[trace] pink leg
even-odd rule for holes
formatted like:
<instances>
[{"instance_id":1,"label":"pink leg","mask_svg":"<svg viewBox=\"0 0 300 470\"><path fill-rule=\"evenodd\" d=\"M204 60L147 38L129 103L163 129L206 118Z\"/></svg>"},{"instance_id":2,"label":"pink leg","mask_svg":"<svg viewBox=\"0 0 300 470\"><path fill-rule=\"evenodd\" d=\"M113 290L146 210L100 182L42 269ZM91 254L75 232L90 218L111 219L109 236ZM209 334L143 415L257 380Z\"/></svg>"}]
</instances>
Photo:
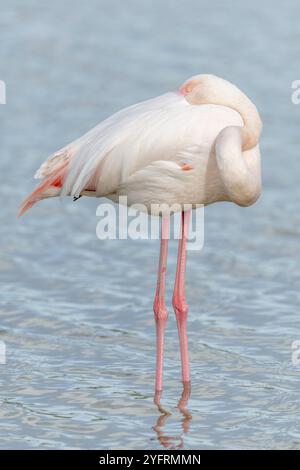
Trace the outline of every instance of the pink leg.
<instances>
[{"instance_id":1,"label":"pink leg","mask_svg":"<svg viewBox=\"0 0 300 470\"><path fill-rule=\"evenodd\" d=\"M166 322L167 322L168 314L165 303L165 280L167 264L168 245L169 235L169 226L170 224L169 217L162 217L161 239L160 254L158 273L157 286L153 308L155 316L156 328L156 377L155 388L158 392L162 390L163 363L164 343L164 334Z\"/></svg>"},{"instance_id":2,"label":"pink leg","mask_svg":"<svg viewBox=\"0 0 300 470\"><path fill-rule=\"evenodd\" d=\"M173 296L173 306L176 316L180 345L180 349L182 368L182 379L184 384L190 382L189 363L187 329L187 322L188 306L186 302L185 289L186 252L186 246L190 217L190 211L186 212L182 211L181 228L181 234L179 242L176 277Z\"/></svg>"}]
</instances>

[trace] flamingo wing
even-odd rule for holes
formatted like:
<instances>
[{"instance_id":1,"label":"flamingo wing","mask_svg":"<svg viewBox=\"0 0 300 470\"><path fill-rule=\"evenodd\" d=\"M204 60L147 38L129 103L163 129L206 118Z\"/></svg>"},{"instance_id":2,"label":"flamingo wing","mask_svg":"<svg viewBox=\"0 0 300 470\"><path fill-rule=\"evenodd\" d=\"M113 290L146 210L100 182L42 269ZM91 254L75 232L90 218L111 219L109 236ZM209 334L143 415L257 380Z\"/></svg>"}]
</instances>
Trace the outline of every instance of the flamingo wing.
<instances>
[{"instance_id":1,"label":"flamingo wing","mask_svg":"<svg viewBox=\"0 0 300 470\"><path fill-rule=\"evenodd\" d=\"M121 110L102 122L78 139L52 155L41 166L34 177L45 179L24 202L21 208L21 214L39 200L47 197L70 195L77 198L86 191L95 196L108 196L113 194L135 174L137 178L146 177L153 178L154 170L158 173L160 164L151 165L157 161L173 162L175 173L181 172L181 166L188 170L190 165L186 158L190 156L205 168L205 161L217 134L227 125L242 125L242 119L238 112L225 106L209 105L194 106L188 103L183 96L177 93L167 93L160 96ZM200 147L201 151L190 151L191 146ZM147 167L149 172L137 173ZM204 156L202 162L198 155ZM183 175L178 179L182 180Z\"/></svg>"}]
</instances>

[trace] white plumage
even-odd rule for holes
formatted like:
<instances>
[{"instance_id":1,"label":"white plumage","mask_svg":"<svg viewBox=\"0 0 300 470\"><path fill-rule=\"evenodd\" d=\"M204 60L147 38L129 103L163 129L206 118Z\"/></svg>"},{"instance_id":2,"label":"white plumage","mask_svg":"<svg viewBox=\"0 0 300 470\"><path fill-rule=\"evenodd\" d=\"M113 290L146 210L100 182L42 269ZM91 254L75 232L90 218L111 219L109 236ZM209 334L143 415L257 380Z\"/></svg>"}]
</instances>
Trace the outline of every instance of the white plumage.
<instances>
[{"instance_id":1,"label":"white plumage","mask_svg":"<svg viewBox=\"0 0 300 470\"><path fill-rule=\"evenodd\" d=\"M128 204L141 203L149 209L151 204L209 204L217 201L228 200L241 205L248 205L254 202L260 194L261 184L258 140L261 122L255 107L251 102L238 88L222 79L209 75L200 75L191 79L177 92L172 92L131 106L116 113L79 138L51 156L42 164L35 177L44 179L41 192L37 189L24 203L21 209L22 213L37 200L57 195L78 197L84 195L99 197L104 196L116 201L120 195L128 196Z\"/></svg>"}]
</instances>

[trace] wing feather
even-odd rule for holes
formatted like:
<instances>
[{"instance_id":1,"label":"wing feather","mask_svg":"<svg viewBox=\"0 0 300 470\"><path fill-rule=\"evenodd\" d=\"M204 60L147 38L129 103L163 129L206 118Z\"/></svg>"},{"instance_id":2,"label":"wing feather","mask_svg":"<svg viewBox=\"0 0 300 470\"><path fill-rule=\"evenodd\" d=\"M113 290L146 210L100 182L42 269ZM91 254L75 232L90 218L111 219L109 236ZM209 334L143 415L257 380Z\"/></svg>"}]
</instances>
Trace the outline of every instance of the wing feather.
<instances>
[{"instance_id":1,"label":"wing feather","mask_svg":"<svg viewBox=\"0 0 300 470\"><path fill-rule=\"evenodd\" d=\"M62 190L62 195L70 194L78 197L83 190L88 186L90 181L97 175L96 190L97 195L104 195L112 192L133 172L149 163L154 159L157 159L157 152L161 152L161 140L165 138L160 131L161 127L165 128L170 116L179 102L185 107L189 106L183 98L175 93L168 93L129 107L113 115L98 125L78 141L78 147L69 165L69 171ZM157 137L162 134L159 143Z\"/></svg>"},{"instance_id":2,"label":"wing feather","mask_svg":"<svg viewBox=\"0 0 300 470\"><path fill-rule=\"evenodd\" d=\"M61 196L70 195L77 197L86 189L90 188L99 196L104 196L116 192L119 186L126 182L131 175L158 160L171 161L184 164L190 163L189 157L194 157L195 153L194 145L200 145L203 150L202 154L206 154L211 147L217 134L227 124L242 125L241 116L235 111L224 106L212 105L193 106L188 103L183 96L177 93L167 93L160 96L126 108L116 113L96 126L84 135L51 156L40 168L36 173L36 177L45 177L67 162L67 169L61 192Z\"/></svg>"}]
</instances>

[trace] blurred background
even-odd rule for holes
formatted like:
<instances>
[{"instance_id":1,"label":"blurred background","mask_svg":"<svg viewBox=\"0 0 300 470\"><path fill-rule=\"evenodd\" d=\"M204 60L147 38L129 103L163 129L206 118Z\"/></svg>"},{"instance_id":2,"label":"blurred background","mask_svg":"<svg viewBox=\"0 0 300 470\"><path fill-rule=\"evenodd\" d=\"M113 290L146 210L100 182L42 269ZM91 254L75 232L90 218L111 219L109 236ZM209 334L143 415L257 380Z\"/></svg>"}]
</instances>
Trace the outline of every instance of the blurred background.
<instances>
[{"instance_id":1,"label":"blurred background","mask_svg":"<svg viewBox=\"0 0 300 470\"><path fill-rule=\"evenodd\" d=\"M291 104L292 81L299 78L299 2L289 0L280 6L270 1L172 1L104 0L74 1L2 0L0 23L0 77L7 85L7 105L0 105L0 166L1 182L0 339L7 344L7 364L0 366L0 448L116 449L209 448L300 448L299 401L300 366L291 364L292 342L299 339L299 279L300 275L299 226L299 147L300 105ZM224 202L205 208L205 243L203 251L193 253L188 262L187 293L190 306L189 320L192 392L188 405L189 413L176 407L182 392L177 334L171 303L177 245L171 241L167 290L169 317L166 340L165 387L161 403L172 415L164 419L153 403L155 336L152 308L159 246L159 241L98 241L95 232L97 220L95 213L99 201L82 198L79 202L48 200L33 208L23 219L15 219L19 203L34 186L33 175L43 159L122 107L177 88L187 77L200 73L214 73L237 84L256 103L265 124L261 142L264 192L255 206L245 209Z\"/></svg>"}]
</instances>

